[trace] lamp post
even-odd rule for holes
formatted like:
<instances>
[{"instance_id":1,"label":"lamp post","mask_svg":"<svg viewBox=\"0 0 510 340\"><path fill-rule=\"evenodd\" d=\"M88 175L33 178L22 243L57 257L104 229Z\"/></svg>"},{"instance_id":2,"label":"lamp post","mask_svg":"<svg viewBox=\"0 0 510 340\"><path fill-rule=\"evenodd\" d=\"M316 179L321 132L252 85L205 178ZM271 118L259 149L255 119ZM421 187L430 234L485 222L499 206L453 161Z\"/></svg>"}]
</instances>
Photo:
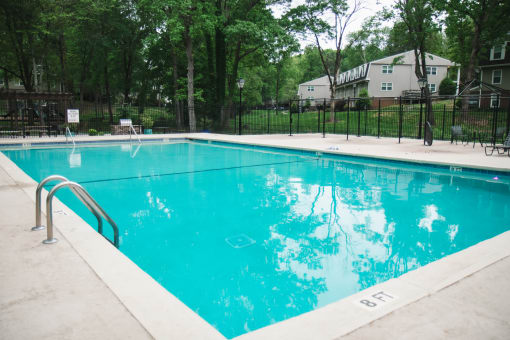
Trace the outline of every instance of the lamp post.
<instances>
[{"instance_id":1,"label":"lamp post","mask_svg":"<svg viewBox=\"0 0 510 340\"><path fill-rule=\"evenodd\" d=\"M242 92L245 82L246 81L242 78L239 78L237 84L239 88L240 93L239 106L239 135L241 135L242 127L241 115L242 111Z\"/></svg>"},{"instance_id":2,"label":"lamp post","mask_svg":"<svg viewBox=\"0 0 510 340\"><path fill-rule=\"evenodd\" d=\"M425 119L424 140L424 145L428 146L432 145L433 138L431 126L430 121L430 106L428 92L426 92L425 90L428 85L427 77L423 77L418 79L418 84L420 88L421 92L421 94L420 98L423 98L423 93L425 91L426 97L425 99L426 101ZM421 125L420 123L420 127L421 129Z\"/></svg>"}]
</instances>

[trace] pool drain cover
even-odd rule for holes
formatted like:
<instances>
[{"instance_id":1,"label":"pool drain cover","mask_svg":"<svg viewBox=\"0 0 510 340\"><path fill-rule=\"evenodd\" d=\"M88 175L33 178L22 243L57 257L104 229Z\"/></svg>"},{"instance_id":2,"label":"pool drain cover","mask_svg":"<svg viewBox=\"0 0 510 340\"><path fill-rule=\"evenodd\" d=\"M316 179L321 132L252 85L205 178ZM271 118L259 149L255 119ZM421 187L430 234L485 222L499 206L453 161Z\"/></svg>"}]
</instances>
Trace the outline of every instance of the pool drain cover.
<instances>
[{"instance_id":1,"label":"pool drain cover","mask_svg":"<svg viewBox=\"0 0 510 340\"><path fill-rule=\"evenodd\" d=\"M238 235L232 236L225 239L226 242L232 247L237 249L247 247L256 243L255 240L251 239L251 238L244 234L240 234Z\"/></svg>"}]
</instances>

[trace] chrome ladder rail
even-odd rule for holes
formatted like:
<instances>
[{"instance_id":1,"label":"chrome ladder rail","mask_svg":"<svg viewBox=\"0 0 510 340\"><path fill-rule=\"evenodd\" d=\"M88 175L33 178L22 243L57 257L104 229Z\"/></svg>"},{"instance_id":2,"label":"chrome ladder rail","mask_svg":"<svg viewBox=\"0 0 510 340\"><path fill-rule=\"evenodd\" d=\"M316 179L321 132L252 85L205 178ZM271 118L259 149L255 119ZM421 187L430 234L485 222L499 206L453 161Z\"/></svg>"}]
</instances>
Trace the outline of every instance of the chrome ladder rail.
<instances>
[{"instance_id":1,"label":"chrome ladder rail","mask_svg":"<svg viewBox=\"0 0 510 340\"><path fill-rule=\"evenodd\" d=\"M74 139L74 138L69 128L69 126L66 126L65 135L66 139L66 143L68 143L68 132L71 139L74 147L76 145Z\"/></svg>"},{"instance_id":2,"label":"chrome ladder rail","mask_svg":"<svg viewBox=\"0 0 510 340\"><path fill-rule=\"evenodd\" d=\"M38 185L36 191L36 211L35 213L36 225L30 229L33 231L41 230L46 228L41 222L41 193L44 185L51 181L61 181L65 182L69 180L65 177L58 175L51 175L41 181ZM71 189L74 193L91 212L96 218L98 222L98 232L102 235L103 227L103 223L101 218L99 215L83 198L75 189L71 187Z\"/></svg>"},{"instance_id":3,"label":"chrome ladder rail","mask_svg":"<svg viewBox=\"0 0 510 340\"><path fill-rule=\"evenodd\" d=\"M102 235L108 241L118 248L119 246L119 237L118 228L116 224L113 220L81 185L75 182L69 181L64 176L54 175L46 178L42 181L39 184L36 191L36 226L31 229L34 230L40 230L45 228L41 224L41 193L43 185L50 181L60 180L62 182L56 185L49 193L46 199L47 238L42 243L49 244L59 241L53 237L53 231L52 200L57 191L64 187L69 187L71 191L91 212L96 218L98 222L98 233ZM114 233L114 240L113 242L103 235L103 223L101 217L103 217L112 226Z\"/></svg>"},{"instance_id":4,"label":"chrome ladder rail","mask_svg":"<svg viewBox=\"0 0 510 340\"><path fill-rule=\"evenodd\" d=\"M129 128L130 136L130 140L131 142L132 134L131 132L133 132L137 138L139 143L141 144L141 141L139 136L136 132L136 131L133 126L132 124L129 125L130 129Z\"/></svg>"}]
</instances>

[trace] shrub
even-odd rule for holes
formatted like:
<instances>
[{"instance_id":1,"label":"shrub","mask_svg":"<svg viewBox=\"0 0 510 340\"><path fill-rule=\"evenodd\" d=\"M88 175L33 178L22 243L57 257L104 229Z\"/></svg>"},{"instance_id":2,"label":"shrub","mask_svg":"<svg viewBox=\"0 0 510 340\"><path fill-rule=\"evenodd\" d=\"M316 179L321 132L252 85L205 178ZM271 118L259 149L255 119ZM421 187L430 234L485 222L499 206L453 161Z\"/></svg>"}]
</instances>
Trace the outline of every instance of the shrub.
<instances>
[{"instance_id":1,"label":"shrub","mask_svg":"<svg viewBox=\"0 0 510 340\"><path fill-rule=\"evenodd\" d=\"M91 136L96 136L98 135L98 131L95 129L89 129L88 131L88 135Z\"/></svg>"},{"instance_id":2,"label":"shrub","mask_svg":"<svg viewBox=\"0 0 510 340\"><path fill-rule=\"evenodd\" d=\"M359 94L359 98L357 102L356 103L356 108L359 109L367 109L371 104L371 100L369 99L368 90L365 88L364 88L360 90Z\"/></svg>"},{"instance_id":3,"label":"shrub","mask_svg":"<svg viewBox=\"0 0 510 340\"><path fill-rule=\"evenodd\" d=\"M454 95L456 92L456 85L450 78L446 77L441 82L439 86L439 95Z\"/></svg>"},{"instance_id":4,"label":"shrub","mask_svg":"<svg viewBox=\"0 0 510 340\"><path fill-rule=\"evenodd\" d=\"M144 128L149 129L151 129L152 128L154 123L153 119L150 115L146 114L143 114L141 117L141 122Z\"/></svg>"}]
</instances>

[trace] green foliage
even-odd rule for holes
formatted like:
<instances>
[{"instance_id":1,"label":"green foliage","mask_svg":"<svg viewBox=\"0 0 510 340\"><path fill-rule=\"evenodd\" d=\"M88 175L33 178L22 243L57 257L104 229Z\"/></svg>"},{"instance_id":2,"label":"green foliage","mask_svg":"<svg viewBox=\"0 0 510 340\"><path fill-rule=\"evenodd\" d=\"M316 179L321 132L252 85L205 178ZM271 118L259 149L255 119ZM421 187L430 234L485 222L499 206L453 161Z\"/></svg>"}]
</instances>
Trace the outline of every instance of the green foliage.
<instances>
[{"instance_id":1,"label":"green foliage","mask_svg":"<svg viewBox=\"0 0 510 340\"><path fill-rule=\"evenodd\" d=\"M365 88L364 88L360 90L358 97L360 98L356 103L356 107L359 109L365 109L369 108L371 104L371 100L369 98L368 90Z\"/></svg>"},{"instance_id":2,"label":"green foliage","mask_svg":"<svg viewBox=\"0 0 510 340\"><path fill-rule=\"evenodd\" d=\"M94 136L98 135L98 131L95 129L89 129L88 131L88 135L90 136Z\"/></svg>"},{"instance_id":3,"label":"green foliage","mask_svg":"<svg viewBox=\"0 0 510 340\"><path fill-rule=\"evenodd\" d=\"M310 99L306 99L306 100L303 107L306 109L310 108L311 107L311 103Z\"/></svg>"},{"instance_id":4,"label":"green foliage","mask_svg":"<svg viewBox=\"0 0 510 340\"><path fill-rule=\"evenodd\" d=\"M446 77L441 82L439 86L439 95L454 95L456 92L456 85L450 78Z\"/></svg>"},{"instance_id":5,"label":"green foliage","mask_svg":"<svg viewBox=\"0 0 510 340\"><path fill-rule=\"evenodd\" d=\"M151 129L152 128L154 124L154 120L153 120L152 116L147 113L144 113L141 117L141 123L143 127L147 129Z\"/></svg>"}]
</instances>

